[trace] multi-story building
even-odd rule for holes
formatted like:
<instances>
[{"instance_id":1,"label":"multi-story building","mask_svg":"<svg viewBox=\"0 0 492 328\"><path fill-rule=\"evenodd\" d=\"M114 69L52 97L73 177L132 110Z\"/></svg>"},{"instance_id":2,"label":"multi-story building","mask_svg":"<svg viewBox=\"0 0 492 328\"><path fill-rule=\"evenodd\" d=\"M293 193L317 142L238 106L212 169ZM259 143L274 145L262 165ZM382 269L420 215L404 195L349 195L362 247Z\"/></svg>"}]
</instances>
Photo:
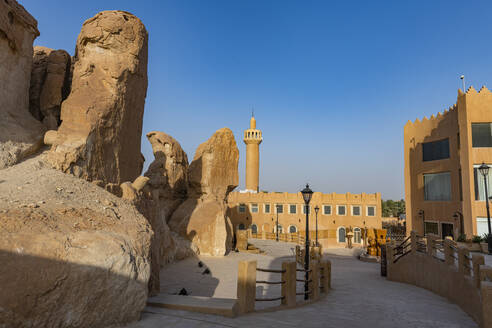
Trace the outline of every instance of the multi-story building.
<instances>
[{"instance_id":1,"label":"multi-story building","mask_svg":"<svg viewBox=\"0 0 492 328\"><path fill-rule=\"evenodd\" d=\"M492 164L492 93L484 87L478 92L471 86L465 94L459 89L456 104L449 109L430 118L407 123L404 128L405 188L407 231L415 230L421 234L433 233L442 237L449 236L456 238L461 234L466 234L469 238L473 235L481 235L487 232L484 178L477 168L483 163ZM492 176L492 168L488 177L489 183Z\"/></svg>"},{"instance_id":2,"label":"multi-story building","mask_svg":"<svg viewBox=\"0 0 492 328\"><path fill-rule=\"evenodd\" d=\"M256 128L256 119L252 117L250 123L250 128L244 131L244 141L246 145L246 190L229 194L228 201L228 215L236 229L251 229L252 233L271 232L276 232L278 218L278 229L279 233L305 232L306 215L304 202L301 193L271 192L259 192L259 145L262 141L262 132ZM322 235L329 237L318 240L325 246L346 245L346 230L352 228L354 236L352 240L354 244L361 244L361 228L381 228L381 193L367 194L353 194L349 193L343 194L314 192L308 210L310 214L309 231L316 231L316 214L313 208L318 207L318 230L326 232Z\"/></svg>"}]
</instances>

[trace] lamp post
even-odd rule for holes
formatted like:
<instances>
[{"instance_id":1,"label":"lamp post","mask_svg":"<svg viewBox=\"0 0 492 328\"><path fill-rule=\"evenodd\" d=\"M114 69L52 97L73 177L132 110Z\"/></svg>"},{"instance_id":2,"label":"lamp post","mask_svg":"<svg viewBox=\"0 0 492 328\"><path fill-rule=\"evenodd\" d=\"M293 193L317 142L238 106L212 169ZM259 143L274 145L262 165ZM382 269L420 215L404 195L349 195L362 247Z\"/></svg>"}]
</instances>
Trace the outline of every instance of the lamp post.
<instances>
[{"instance_id":1,"label":"lamp post","mask_svg":"<svg viewBox=\"0 0 492 328\"><path fill-rule=\"evenodd\" d=\"M309 282L308 284L309 276L309 261L310 257L309 246L309 203L311 199L313 192L310 188L308 184L306 184L306 187L301 191L305 204L306 221L305 242L305 268L304 266L305 272L305 288L304 299L307 300L309 291Z\"/></svg>"},{"instance_id":2,"label":"lamp post","mask_svg":"<svg viewBox=\"0 0 492 328\"><path fill-rule=\"evenodd\" d=\"M318 218L317 220L318 216L318 213L320 208L319 208L317 204L315 208L314 208L316 216L316 247L320 246L318 244Z\"/></svg>"},{"instance_id":3,"label":"lamp post","mask_svg":"<svg viewBox=\"0 0 492 328\"><path fill-rule=\"evenodd\" d=\"M487 179L489 170L489 166L484 163L482 163L482 164L479 168L480 173L484 176L485 193L486 209L487 213L488 233L487 240L488 244L488 248L489 254L492 254L492 238L491 227L490 214L488 196L488 188Z\"/></svg>"},{"instance_id":4,"label":"lamp post","mask_svg":"<svg viewBox=\"0 0 492 328\"><path fill-rule=\"evenodd\" d=\"M279 206L277 203L276 208L277 206L276 226L276 242L280 241L279 240L279 227L278 220L279 210Z\"/></svg>"}]
</instances>

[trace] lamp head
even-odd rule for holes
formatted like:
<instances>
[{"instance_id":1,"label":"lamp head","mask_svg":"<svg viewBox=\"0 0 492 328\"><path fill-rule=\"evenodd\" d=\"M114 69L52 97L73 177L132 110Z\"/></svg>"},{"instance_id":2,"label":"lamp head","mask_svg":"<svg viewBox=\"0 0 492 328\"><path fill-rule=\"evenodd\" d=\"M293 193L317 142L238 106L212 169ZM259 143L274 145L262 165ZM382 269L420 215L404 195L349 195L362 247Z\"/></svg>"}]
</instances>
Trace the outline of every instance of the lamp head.
<instances>
[{"instance_id":1,"label":"lamp head","mask_svg":"<svg viewBox=\"0 0 492 328\"><path fill-rule=\"evenodd\" d=\"M305 202L305 204L309 204L310 201L312 197L313 191L309 188L309 184L306 184L306 187L301 191L303 198Z\"/></svg>"},{"instance_id":2,"label":"lamp head","mask_svg":"<svg viewBox=\"0 0 492 328\"><path fill-rule=\"evenodd\" d=\"M319 208L317 204L316 207L314 209L316 214L318 214L320 208Z\"/></svg>"},{"instance_id":3,"label":"lamp head","mask_svg":"<svg viewBox=\"0 0 492 328\"><path fill-rule=\"evenodd\" d=\"M479 170L482 175L482 176L487 177L488 175L489 170L489 166L484 163L482 163L482 164L479 168Z\"/></svg>"}]
</instances>

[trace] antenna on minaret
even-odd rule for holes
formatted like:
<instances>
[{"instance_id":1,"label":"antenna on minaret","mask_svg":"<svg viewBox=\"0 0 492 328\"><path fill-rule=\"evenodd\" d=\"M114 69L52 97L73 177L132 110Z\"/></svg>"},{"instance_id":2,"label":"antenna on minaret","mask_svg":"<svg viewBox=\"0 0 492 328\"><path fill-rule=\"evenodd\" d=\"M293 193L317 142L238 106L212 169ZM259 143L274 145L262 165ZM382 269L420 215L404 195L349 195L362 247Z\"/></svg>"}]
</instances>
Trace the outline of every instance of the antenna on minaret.
<instances>
[{"instance_id":1,"label":"antenna on minaret","mask_svg":"<svg viewBox=\"0 0 492 328\"><path fill-rule=\"evenodd\" d=\"M252 117L254 117L254 105L252 108Z\"/></svg>"}]
</instances>

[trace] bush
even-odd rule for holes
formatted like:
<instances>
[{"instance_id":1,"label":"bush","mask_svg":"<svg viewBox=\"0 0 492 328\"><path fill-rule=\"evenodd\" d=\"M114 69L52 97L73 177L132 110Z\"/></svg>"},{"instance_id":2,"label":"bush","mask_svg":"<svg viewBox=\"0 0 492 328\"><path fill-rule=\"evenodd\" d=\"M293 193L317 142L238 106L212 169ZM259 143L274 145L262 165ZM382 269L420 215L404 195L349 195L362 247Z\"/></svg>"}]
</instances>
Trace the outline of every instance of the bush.
<instances>
[{"instance_id":1,"label":"bush","mask_svg":"<svg viewBox=\"0 0 492 328\"><path fill-rule=\"evenodd\" d=\"M479 235L474 235L472 239L472 242L475 243L480 243L482 241L482 237L478 236Z\"/></svg>"},{"instance_id":2,"label":"bush","mask_svg":"<svg viewBox=\"0 0 492 328\"><path fill-rule=\"evenodd\" d=\"M462 234L458 236L457 241L458 242L466 242L466 235L464 234Z\"/></svg>"},{"instance_id":3,"label":"bush","mask_svg":"<svg viewBox=\"0 0 492 328\"><path fill-rule=\"evenodd\" d=\"M486 242L484 243L488 242L488 233L484 233L482 236L482 242Z\"/></svg>"}]
</instances>

